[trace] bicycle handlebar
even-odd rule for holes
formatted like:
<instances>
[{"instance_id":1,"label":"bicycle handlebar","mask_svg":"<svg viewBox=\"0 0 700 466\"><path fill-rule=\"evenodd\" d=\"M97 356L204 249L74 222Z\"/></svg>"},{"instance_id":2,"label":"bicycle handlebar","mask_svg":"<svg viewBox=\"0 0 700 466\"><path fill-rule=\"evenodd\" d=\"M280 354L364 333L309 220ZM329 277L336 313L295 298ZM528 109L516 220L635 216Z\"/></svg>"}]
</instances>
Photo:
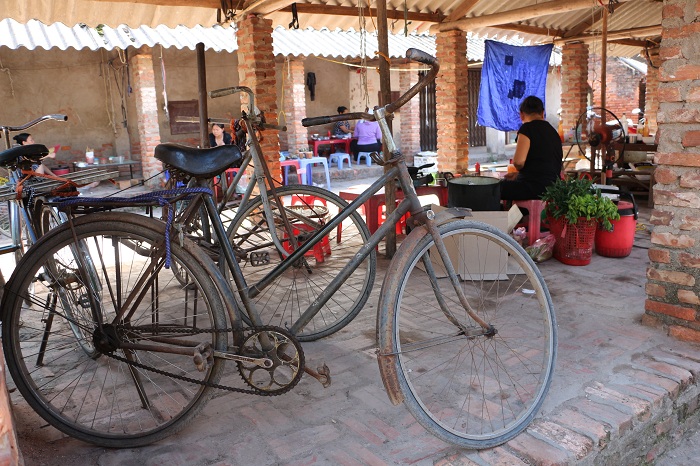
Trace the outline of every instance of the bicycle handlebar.
<instances>
[{"instance_id":1,"label":"bicycle handlebar","mask_svg":"<svg viewBox=\"0 0 700 466\"><path fill-rule=\"evenodd\" d=\"M387 114L391 114L404 105L420 91L433 81L439 70L439 63L436 58L424 52L417 49L412 48L407 50L406 54L406 58L430 66L430 71L424 76L409 90L395 101L385 105L384 109ZM320 125L338 121L362 119L372 121L376 119L373 114L362 112L355 112L346 114L306 118L302 120L302 125L306 127Z\"/></svg>"},{"instance_id":2,"label":"bicycle handlebar","mask_svg":"<svg viewBox=\"0 0 700 466\"><path fill-rule=\"evenodd\" d=\"M10 132L15 132L24 130L34 126L40 122L48 120L67 121L68 118L67 115L61 114L52 114L43 116L23 125L14 127L12 126L0 126L0 128Z\"/></svg>"},{"instance_id":3,"label":"bicycle handlebar","mask_svg":"<svg viewBox=\"0 0 700 466\"><path fill-rule=\"evenodd\" d=\"M217 98L226 96L240 92L245 92L248 96L248 112L249 116L255 116L255 112L254 95L253 90L246 86L232 86L234 87L223 88L211 91L208 94L210 98Z\"/></svg>"}]
</instances>

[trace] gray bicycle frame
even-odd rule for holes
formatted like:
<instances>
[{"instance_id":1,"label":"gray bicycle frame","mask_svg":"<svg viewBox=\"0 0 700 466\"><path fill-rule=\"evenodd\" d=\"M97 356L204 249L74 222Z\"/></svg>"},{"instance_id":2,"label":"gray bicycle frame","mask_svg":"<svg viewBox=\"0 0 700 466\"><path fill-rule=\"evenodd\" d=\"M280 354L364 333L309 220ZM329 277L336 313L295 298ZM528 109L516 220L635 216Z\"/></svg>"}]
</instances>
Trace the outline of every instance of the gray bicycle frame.
<instances>
[{"instance_id":1,"label":"gray bicycle frame","mask_svg":"<svg viewBox=\"0 0 700 466\"><path fill-rule=\"evenodd\" d=\"M395 166L385 173L327 224L315 233L268 274L252 286L248 285L236 260L230 241L220 241L223 253L245 308L252 322L256 325L260 325L260 319L252 299L290 267L303 258L305 254L319 241L337 227L382 188L389 179L398 178L404 197L387 219L370 237L368 241L340 271L302 314L289 330L294 334L302 330L346 280L396 224L402 216L409 212L413 215L418 215L423 210L405 163L394 141L386 120L386 110L378 107L375 111L375 117L381 128L385 145L393 158L398 160ZM425 220L426 228L433 238L438 251L445 265L452 285L455 289L463 306L482 328L488 329L489 325L476 316L463 293L456 277L456 273L438 230L430 215ZM209 196L204 196L204 202L216 234L222 239L226 234L213 199ZM432 283L437 284L433 269L428 267L429 276ZM449 315L449 310L443 307L443 312ZM264 202L266 209L271 209Z\"/></svg>"}]
</instances>

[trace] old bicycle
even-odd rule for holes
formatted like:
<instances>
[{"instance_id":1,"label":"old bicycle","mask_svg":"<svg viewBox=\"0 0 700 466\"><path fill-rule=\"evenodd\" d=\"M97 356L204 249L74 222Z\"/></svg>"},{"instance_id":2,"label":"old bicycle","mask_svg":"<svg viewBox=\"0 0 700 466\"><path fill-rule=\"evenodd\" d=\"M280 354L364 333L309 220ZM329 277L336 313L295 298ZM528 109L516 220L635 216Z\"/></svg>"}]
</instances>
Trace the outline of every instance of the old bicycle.
<instances>
[{"instance_id":1,"label":"old bicycle","mask_svg":"<svg viewBox=\"0 0 700 466\"><path fill-rule=\"evenodd\" d=\"M435 77L439 66L433 57L411 49L406 56L430 66L430 72L397 101L368 114L343 114L342 118L376 119L381 126L391 168L356 200L312 234L257 283L247 282L229 241L220 242L234 287L223 277L207 254L178 232L178 221L186 222L203 202L218 238L227 238L209 190L199 187L132 201L156 203L171 211L173 203L189 195L190 203L181 219L166 223L129 213L89 212L98 202L72 206L85 213L45 235L24 257L9 283L3 303L3 340L9 371L27 402L48 422L69 435L101 445L116 447L144 445L180 430L200 410L216 388L262 395L279 395L293 388L304 370L304 353L297 336L402 216L410 211L413 227L395 255L384 278L377 316L378 360L382 378L392 403L403 403L426 429L445 441L471 448L487 448L507 441L525 429L540 407L551 383L556 351L556 324L551 298L537 266L513 239L493 227L469 220L466 210L449 209L438 212L421 207L403 159L385 119ZM306 255L331 234L389 179L398 178L405 199L371 237L352 251L343 250L348 262L318 295L310 297L308 307L286 327L265 325L258 314L255 297L281 284L285 273L302 269L314 259ZM240 152L231 148L215 159L202 152L182 153L165 146L156 153L163 162L204 182L238 160ZM69 285L79 291L74 312L93 316L83 335L96 350L90 353L80 346L80 337L68 329L72 314L58 304L52 307L44 305L50 289ZM70 247L78 240L87 243L99 274L100 290L95 289L83 257ZM241 381L223 379L226 360L234 363ZM168 266L175 262L188 278L183 285ZM39 270L46 270L32 295L28 290ZM306 125L334 121L335 116L305 120ZM319 260L314 273L321 277L324 263ZM32 307L22 305L26 296L32 298ZM50 317L55 323L50 329L45 321ZM329 241L331 255L337 253Z\"/></svg>"}]
</instances>

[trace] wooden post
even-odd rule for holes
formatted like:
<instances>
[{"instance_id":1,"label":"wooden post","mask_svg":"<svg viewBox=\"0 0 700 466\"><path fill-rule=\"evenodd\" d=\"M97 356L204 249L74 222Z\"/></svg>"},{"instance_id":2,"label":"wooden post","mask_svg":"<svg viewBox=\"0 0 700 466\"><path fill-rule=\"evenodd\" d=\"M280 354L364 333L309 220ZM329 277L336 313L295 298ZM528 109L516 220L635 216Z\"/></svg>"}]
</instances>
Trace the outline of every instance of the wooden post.
<instances>
[{"instance_id":1,"label":"wooden post","mask_svg":"<svg viewBox=\"0 0 700 466\"><path fill-rule=\"evenodd\" d=\"M601 112L601 122L605 129L606 115L604 110L606 105L606 85L607 75L606 71L607 67L607 43L608 21L608 11L604 5L603 10L602 22L601 47L601 108L603 109ZM601 171L600 184L606 184L605 164L607 155L606 150L601 148L600 154L601 162ZM595 163L595 158L591 156L592 163Z\"/></svg>"},{"instance_id":2,"label":"wooden post","mask_svg":"<svg viewBox=\"0 0 700 466\"><path fill-rule=\"evenodd\" d=\"M377 22L379 61L380 85L380 106L383 106L391 102L390 63L389 64L387 9L386 0L377 2ZM394 180L388 180L385 186L385 205L387 217L395 210L395 190L396 188ZM396 251L396 237L395 230L391 229L385 238L386 256L392 258ZM387 160L393 156L386 149L385 145L383 149L384 159ZM390 129L392 128L391 121L386 121ZM385 165L385 171L388 171L389 167Z\"/></svg>"},{"instance_id":3,"label":"wooden post","mask_svg":"<svg viewBox=\"0 0 700 466\"><path fill-rule=\"evenodd\" d=\"M197 67L198 85L198 102L200 125L200 147L205 148L209 148L208 125L207 87L206 84L206 70L204 48L204 44L199 42L196 46Z\"/></svg>"}]
</instances>

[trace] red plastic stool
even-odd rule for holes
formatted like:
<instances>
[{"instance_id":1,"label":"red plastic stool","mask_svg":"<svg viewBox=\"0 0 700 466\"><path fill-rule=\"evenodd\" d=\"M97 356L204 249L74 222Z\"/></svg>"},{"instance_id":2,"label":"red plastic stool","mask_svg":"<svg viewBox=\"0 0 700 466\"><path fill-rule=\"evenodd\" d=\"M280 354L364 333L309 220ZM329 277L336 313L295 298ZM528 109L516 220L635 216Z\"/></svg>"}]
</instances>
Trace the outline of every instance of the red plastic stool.
<instances>
[{"instance_id":1,"label":"red plastic stool","mask_svg":"<svg viewBox=\"0 0 700 466\"><path fill-rule=\"evenodd\" d=\"M306 256L313 255L318 263L323 263L325 256L331 255L330 243L327 234L322 240L314 245L311 251L306 253ZM312 195L292 195L292 206L296 205L311 206L319 204L327 207L326 200ZM312 227L303 223L293 223L293 235L297 236L303 231L315 231ZM342 224L338 226L337 241L339 243L341 239ZM286 251L292 253L292 248L287 240L284 245ZM285 239L289 238L285 234Z\"/></svg>"},{"instance_id":2,"label":"red plastic stool","mask_svg":"<svg viewBox=\"0 0 700 466\"><path fill-rule=\"evenodd\" d=\"M527 237L528 239L528 245L532 245L540 236L541 214L545 206L545 202L541 200L514 200L512 203L520 207L527 209L529 213Z\"/></svg>"}]
</instances>

